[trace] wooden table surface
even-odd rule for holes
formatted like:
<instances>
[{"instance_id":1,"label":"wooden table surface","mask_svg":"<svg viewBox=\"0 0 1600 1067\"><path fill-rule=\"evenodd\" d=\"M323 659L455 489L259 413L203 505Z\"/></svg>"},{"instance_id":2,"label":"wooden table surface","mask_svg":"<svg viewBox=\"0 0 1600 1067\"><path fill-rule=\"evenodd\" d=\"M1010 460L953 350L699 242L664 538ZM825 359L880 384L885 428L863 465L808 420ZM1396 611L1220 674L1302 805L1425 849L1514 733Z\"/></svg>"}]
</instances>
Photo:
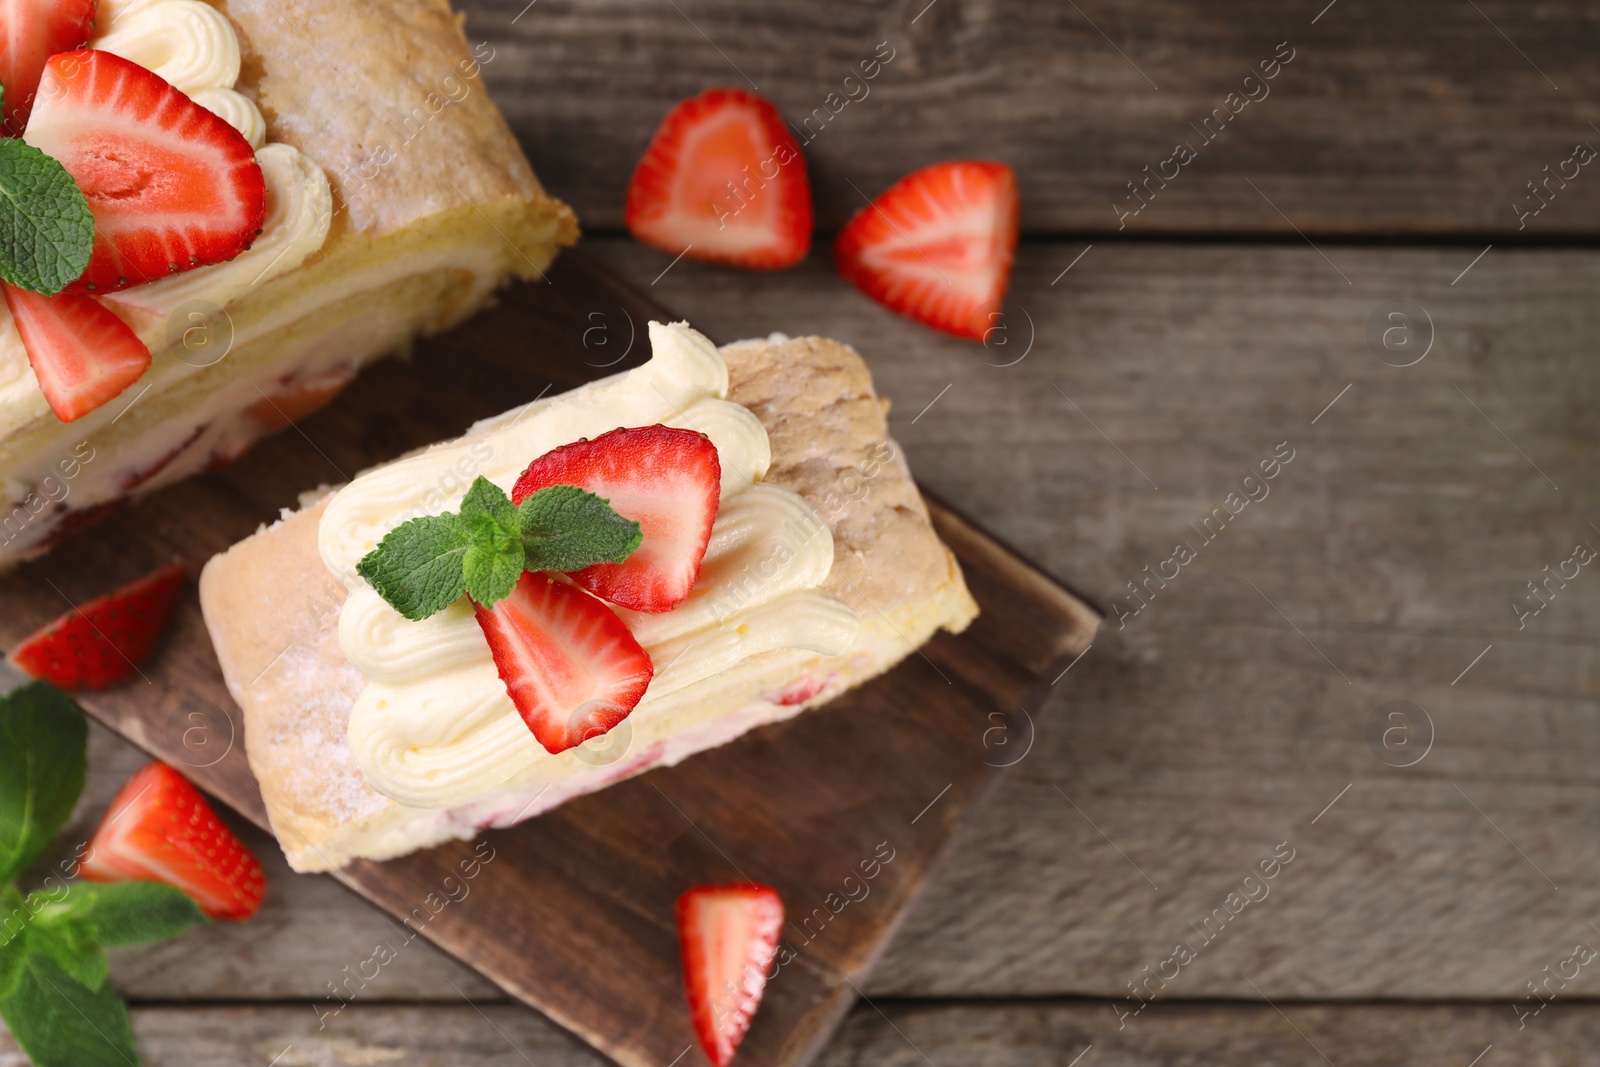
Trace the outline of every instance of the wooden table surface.
<instances>
[{"instance_id":1,"label":"wooden table surface","mask_svg":"<svg viewBox=\"0 0 1600 1067\"><path fill-rule=\"evenodd\" d=\"M1035 742L936 876L822 1062L829 1065L1482 1064L1592 1062L1600 1042L1600 966L1529 996L1579 946L1600 945L1599 577L1584 570L1535 601L1527 588L1600 536L1593 411L1600 407L1600 175L1570 163L1577 145L1600 145L1600 9L1579 0L1241 3L977 0L736 4L730 0L477 0L466 5L468 38L493 46L483 74L547 184L585 220L586 250L717 336L824 333L857 345L895 405L890 422L920 479L1107 612L1095 645L1060 681ZM912 166L961 155L1003 158L1019 171L1024 227L1002 346L956 342L893 316L836 279L825 232L805 265L770 276L670 260L619 231L623 184L669 103L714 84L754 84L795 120L813 114L806 150L825 231ZM393 929L328 878L291 876L269 841L252 833L272 887L260 918L113 958L151 1064L597 1064L598 1057L418 941L323 1029L311 1004ZM98 728L76 830L87 830L140 754ZM1183 139L1202 148L1148 203L1129 194ZM866 96L837 110L846 74L892 51ZM1194 552L1173 579L1149 578L1183 542ZM1241 481L1273 455L1290 456L1270 483ZM1291 52L1269 82L1243 79ZM1276 853L1276 877L1246 883Z\"/></svg>"}]
</instances>

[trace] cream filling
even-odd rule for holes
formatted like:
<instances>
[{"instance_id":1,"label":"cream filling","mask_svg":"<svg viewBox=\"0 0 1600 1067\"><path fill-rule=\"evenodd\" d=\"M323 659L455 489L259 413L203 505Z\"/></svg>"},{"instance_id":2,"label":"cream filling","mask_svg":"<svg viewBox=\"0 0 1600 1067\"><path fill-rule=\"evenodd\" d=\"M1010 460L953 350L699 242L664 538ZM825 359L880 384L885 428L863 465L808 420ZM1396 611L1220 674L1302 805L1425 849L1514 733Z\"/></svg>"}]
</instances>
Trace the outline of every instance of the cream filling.
<instances>
[{"instance_id":1,"label":"cream filling","mask_svg":"<svg viewBox=\"0 0 1600 1067\"><path fill-rule=\"evenodd\" d=\"M702 572L689 599L673 611L654 615L619 611L657 666L651 685L628 721L635 743L652 743L658 731L671 731L685 707L698 706L711 718L723 711L708 700L772 672L760 655L784 648L834 656L849 650L861 626L855 611L820 587L832 567L833 545L828 527L807 503L789 491L761 484L771 459L765 428L748 410L727 401L727 367L711 342L685 325L650 324L653 358L643 366L548 400L537 401L473 428L465 438L363 474L333 498L320 521L319 548L325 565L351 590L339 617L340 646L369 682L351 712L348 736L357 763L374 789L412 808L445 808L469 802L514 782L562 779L590 767L577 749L552 757L537 743L507 695L466 600L419 623L402 618L355 574L355 566L392 528L413 517L455 510L472 479L480 474L508 491L528 462L558 446L615 428L660 423L700 430L716 444L723 469L719 512Z\"/></svg>"},{"instance_id":2,"label":"cream filling","mask_svg":"<svg viewBox=\"0 0 1600 1067\"><path fill-rule=\"evenodd\" d=\"M265 143L265 122L253 103L233 89L240 71L240 46L233 28L222 14L200 0L101 0L91 47L112 52L154 71L232 125L255 147L267 188L267 217L251 248L230 260L101 298L115 312L129 322L153 353L163 351L180 338L187 323L172 321L173 312L187 304L202 315L226 308L251 288L297 268L326 240L332 214L332 196L322 169L291 145ZM8 434L50 412L9 315L0 313L0 435Z\"/></svg>"},{"instance_id":3,"label":"cream filling","mask_svg":"<svg viewBox=\"0 0 1600 1067\"><path fill-rule=\"evenodd\" d=\"M539 815L577 797L654 768L675 765L691 755L731 741L753 728L786 718L805 710L800 706L782 706L759 700L732 710L708 725L678 732L664 742L646 747L633 740L627 752L613 760L579 765L582 771L558 782L519 783L488 791L468 804L446 809L390 808L382 818L338 839L333 847L343 855L380 860L403 855L452 838L469 839L482 829L508 827ZM301 871L329 869L321 856L310 850L298 855L290 854L291 866Z\"/></svg>"},{"instance_id":4,"label":"cream filling","mask_svg":"<svg viewBox=\"0 0 1600 1067\"><path fill-rule=\"evenodd\" d=\"M405 342L411 327L395 332L395 317L374 323L363 316L341 323L333 333L296 334L295 325L320 310L419 276L451 271L472 279L456 303L476 307L496 282L502 267L501 252L488 246L436 240L406 256L374 260L313 287L299 285L297 277L285 277L239 303L236 310L249 312L231 323L232 350L246 349L268 337L279 343L280 352L261 372L205 394L179 419L170 419L133 439L120 441L113 455L101 447L100 434L109 430L140 389L171 390L215 360L206 350L191 353L178 342L169 351L157 351L151 372L128 392L128 400L118 400L61 429L61 434L30 463L0 470L0 499L19 501L32 492L42 497L59 458L73 455L73 442L86 442L97 457L72 477L69 504L78 509L124 494L121 486L129 474L145 471L189 440L184 454L139 488L141 492L189 475L206 463L213 452L206 440L190 441L196 427L212 426L218 435L232 439L240 410L273 391L286 366L295 367L297 378L353 366ZM53 520L38 519L13 541L0 530L0 567L26 555L49 535ZM0 351L8 339L17 344L27 389L46 413L4 304L0 300ZM182 329L194 313L204 322L206 311L187 311L170 329ZM22 387L0 381L0 417L4 417L6 389ZM139 315L128 311L139 333ZM0 519L10 516L10 507L2 507ZM165 320L156 318L154 325L166 330ZM147 286L116 295L136 294Z\"/></svg>"},{"instance_id":5,"label":"cream filling","mask_svg":"<svg viewBox=\"0 0 1600 1067\"><path fill-rule=\"evenodd\" d=\"M323 244L329 231L333 197L326 177L317 165L292 146L273 142L255 153L267 185L266 214L261 233L246 251L230 260L109 294L102 299L133 327L153 352L180 344L188 322L173 315L184 305L208 305L212 314L236 302L254 287L297 267Z\"/></svg>"}]
</instances>

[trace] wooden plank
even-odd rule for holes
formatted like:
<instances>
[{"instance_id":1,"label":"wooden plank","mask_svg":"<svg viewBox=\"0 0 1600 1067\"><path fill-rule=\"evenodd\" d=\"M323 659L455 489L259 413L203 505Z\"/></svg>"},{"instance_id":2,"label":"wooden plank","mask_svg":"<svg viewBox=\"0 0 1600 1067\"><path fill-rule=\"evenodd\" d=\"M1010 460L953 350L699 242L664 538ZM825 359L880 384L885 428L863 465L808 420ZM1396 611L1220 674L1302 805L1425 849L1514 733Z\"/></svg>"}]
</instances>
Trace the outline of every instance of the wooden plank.
<instances>
[{"instance_id":1,"label":"wooden plank","mask_svg":"<svg viewBox=\"0 0 1600 1067\"><path fill-rule=\"evenodd\" d=\"M1590 7L1578 0L1539 4L1426 0L1397 8L1380 0L1312 0L1287 6L1263 0L1221 5L1166 0L1129 6L1106 0L1069 4L882 0L751 6L732 0L527 5L525 0L466 0L468 37L492 50L482 76L552 191L572 203L589 233L620 230L626 180L670 104L714 85L755 86L775 101L803 140L821 225L831 229L912 167L947 158L1003 158L1020 173L1024 228L1037 232L1115 233L1128 210L1127 232L1418 234L1467 232L1497 236L1600 233L1600 182L1571 158L1580 141L1600 148L1588 102L1600 94L1600 73L1589 59L1595 34ZM1293 55L1272 80L1259 80L1260 64ZM1188 164L1171 161L1180 142L1196 152Z\"/></svg>"},{"instance_id":2,"label":"wooden plank","mask_svg":"<svg viewBox=\"0 0 1600 1067\"><path fill-rule=\"evenodd\" d=\"M1012 303L1032 315L1038 341L1020 364L888 315L815 265L775 278L680 262L654 288L696 322L727 336L822 331L859 345L893 407L890 423L923 481L1105 606L1155 563L1280 440L1300 450L1260 505L1253 504L1123 631L1112 617L1091 652L1059 682L1047 727L930 885L865 991L870 995L1117 994L1162 958L1281 840L1300 850L1282 876L1170 990L1171 997L1269 997L1510 997L1594 933L1596 778L1595 636L1600 590L1588 568L1519 633L1509 604L1544 567L1565 559L1596 515L1590 422L1600 397L1591 339L1600 333L1600 256L1576 251L1491 252L1454 285L1472 250L1325 249L1354 285L1348 287L1314 250L1240 245L1097 246L1053 286L1081 243L1024 243ZM361 907L329 893L295 904L282 877L281 939L303 943L303 974L279 956L247 981L216 979L205 954L144 974L151 996L252 996L256 982L311 998L337 969L372 952L368 934L338 940ZM1363 334L1375 306L1407 291L1432 313L1439 338L1426 360L1405 370L1378 362ZM1413 768L1381 763L1364 734L1373 709L1397 698L1427 709L1438 734L1431 752ZM644 284L660 272L651 252L624 241L590 241L587 247ZM453 997L437 979L384 984L384 997ZM1355 684L1348 685L1244 580L1253 581ZM1553 491L1490 424L1489 418L1562 487ZM1562 888L1553 891L1494 828L1498 827ZM1162 888L1155 892L1093 827L1098 827ZM1162 486L1152 490L1117 448Z\"/></svg>"},{"instance_id":3,"label":"wooden plank","mask_svg":"<svg viewBox=\"0 0 1600 1067\"><path fill-rule=\"evenodd\" d=\"M805 1064L836 1026L962 817L999 782L984 739L1004 716L1039 713L1045 682L1087 645L1098 619L1086 606L935 501L934 523L948 532L982 614L962 636L939 634L895 669L800 717L755 731L693 760L615 785L513 828L381 863L350 862L335 877L401 922L353 967L325 982L324 1012L369 995L370 976L422 935L628 1067L670 1060L693 1035L684 1007L672 901L689 885L751 879L775 886L791 910L785 953L748 1040L752 1056L778 1064ZM551 283L514 287L493 312L418 350L410 367L394 362L364 375L331 409L299 427L312 452L273 454L281 436L225 472L155 494L1 579L0 642L9 643L63 609L60 601L115 582L118 570L181 545L191 559L204 559L277 510L251 497L273 481L314 485L330 465L353 471L461 430L474 406L491 412L548 390L551 380L596 378L605 372L576 358L569 330L595 301L617 301L634 320L667 314L580 255L569 254L552 273ZM80 696L86 709L263 825L262 801L240 746L209 748L195 738L236 723L193 595L181 600L160 653L141 666L140 683ZM370 426L403 411L400 433L374 439ZM176 524L189 524L184 539L168 533Z\"/></svg>"},{"instance_id":4,"label":"wooden plank","mask_svg":"<svg viewBox=\"0 0 1600 1067\"><path fill-rule=\"evenodd\" d=\"M1510 996L1592 931L1600 903L1600 855L1590 848L1600 770L1595 678L1600 582L1585 570L1520 633L1510 603L1581 540L1600 548L1600 474L1591 462L1600 372L1591 355L1600 326L1600 257L1585 252L1491 252L1457 282L1472 250L1323 249L1243 245L1097 245L1063 277L1080 243L1026 244L1015 272L1006 352L947 339L884 312L813 264L781 280L681 263L655 285L667 302L722 335L823 332L858 344L895 407L889 421L926 483L1057 574L1069 574L1109 616L1093 649L1057 686L1057 703L1032 752L969 831L877 972L871 992L932 995L1115 994L1170 952L1281 841L1301 850L1272 893L1173 988L1173 996L1254 996L1247 978L1275 997ZM1420 301L1437 327L1432 352L1408 369L1382 363L1364 338L1375 309L1397 297ZM1411 700L1431 714L1437 739L1423 762L1403 769L1382 763L1365 736L1370 716L1388 700ZM1283 441L1298 451L1256 503L1208 545L1191 529ZM1137 607L1124 584L1172 556L1177 541L1198 544L1199 557L1122 629L1112 609ZM632 277L653 276L654 254L622 240L590 247ZM1010 367L1025 340L1030 316L1036 341L1028 357Z\"/></svg>"},{"instance_id":5,"label":"wooden plank","mask_svg":"<svg viewBox=\"0 0 1600 1067\"><path fill-rule=\"evenodd\" d=\"M1600 1041L1600 1009L1591 1002L1555 1003L1521 1030L1504 1004L1420 1005L1278 1005L1282 1013L1258 1000L1254 1003L1171 1006L1129 1023L1121 1032L1107 1004L1092 1002L956 1005L885 1001L859 1006L818 1062L819 1067L843 1067L866 1063L888 1067L1068 1063L1153 1067L1191 1063L1354 1064L1376 1067L1466 1067L1482 1054L1484 1063L1575 1063ZM492 1067L597 1067L605 1061L526 1008L462 1003L451 1006L382 1006L357 1008L322 1028L306 1005L134 1008L134 1031L146 1061L154 1067L269 1067L403 1063L415 1067L452 1067L464 1063ZM13 1044L0 1026L0 1062L9 1063Z\"/></svg>"}]
</instances>

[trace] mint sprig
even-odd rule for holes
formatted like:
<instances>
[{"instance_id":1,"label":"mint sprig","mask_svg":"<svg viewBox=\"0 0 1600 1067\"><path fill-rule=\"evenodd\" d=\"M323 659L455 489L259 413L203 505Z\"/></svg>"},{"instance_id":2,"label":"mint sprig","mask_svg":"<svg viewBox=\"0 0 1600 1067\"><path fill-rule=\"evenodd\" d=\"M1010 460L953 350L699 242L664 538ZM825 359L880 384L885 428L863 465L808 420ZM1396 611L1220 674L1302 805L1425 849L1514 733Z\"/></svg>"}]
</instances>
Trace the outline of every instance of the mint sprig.
<instances>
[{"instance_id":1,"label":"mint sprig","mask_svg":"<svg viewBox=\"0 0 1600 1067\"><path fill-rule=\"evenodd\" d=\"M84 273L93 249L94 221L86 198L72 177L58 161L18 138L0 138L0 278L17 287L48 295L55 294Z\"/></svg>"},{"instance_id":2,"label":"mint sprig","mask_svg":"<svg viewBox=\"0 0 1600 1067\"><path fill-rule=\"evenodd\" d=\"M469 540L462 562L466 592L477 602L489 607L509 593L525 569L526 557L518 511L503 491L480 476L470 487L463 500L460 516Z\"/></svg>"},{"instance_id":3,"label":"mint sprig","mask_svg":"<svg viewBox=\"0 0 1600 1067\"><path fill-rule=\"evenodd\" d=\"M87 725L75 703L60 691L44 683L34 683L0 697L0 885L8 885L35 860L69 816L83 786L86 761Z\"/></svg>"},{"instance_id":4,"label":"mint sprig","mask_svg":"<svg viewBox=\"0 0 1600 1067\"><path fill-rule=\"evenodd\" d=\"M141 881L94 883L74 881L52 900L36 921L48 926L70 925L87 932L94 941L105 947L118 947L150 943L175 938L205 919L197 905L181 892L165 884Z\"/></svg>"},{"instance_id":5,"label":"mint sprig","mask_svg":"<svg viewBox=\"0 0 1600 1067\"><path fill-rule=\"evenodd\" d=\"M464 594L488 608L510 593L525 570L575 571L597 563L622 563L642 542L641 524L618 515L607 500L577 486L558 485L539 490L515 506L500 487L480 476L469 488L459 513L413 519L395 528L357 566L357 573L403 616L417 622L447 608Z\"/></svg>"},{"instance_id":6,"label":"mint sprig","mask_svg":"<svg viewBox=\"0 0 1600 1067\"><path fill-rule=\"evenodd\" d=\"M24 960L15 989L0 1001L0 1010L14 1038L37 1067L125 1067L139 1063L126 1008L116 991L107 983L94 990L78 982L48 955L30 951Z\"/></svg>"},{"instance_id":7,"label":"mint sprig","mask_svg":"<svg viewBox=\"0 0 1600 1067\"><path fill-rule=\"evenodd\" d=\"M87 725L75 702L45 682L37 682L0 696L0 1013L16 1041L37 1067L126 1067L139 1062L125 1005L107 981L107 948L172 938L206 920L195 904L175 887L149 882L95 884L46 878L46 886L24 896L13 881L33 863L70 814L81 791L86 763Z\"/></svg>"}]
</instances>

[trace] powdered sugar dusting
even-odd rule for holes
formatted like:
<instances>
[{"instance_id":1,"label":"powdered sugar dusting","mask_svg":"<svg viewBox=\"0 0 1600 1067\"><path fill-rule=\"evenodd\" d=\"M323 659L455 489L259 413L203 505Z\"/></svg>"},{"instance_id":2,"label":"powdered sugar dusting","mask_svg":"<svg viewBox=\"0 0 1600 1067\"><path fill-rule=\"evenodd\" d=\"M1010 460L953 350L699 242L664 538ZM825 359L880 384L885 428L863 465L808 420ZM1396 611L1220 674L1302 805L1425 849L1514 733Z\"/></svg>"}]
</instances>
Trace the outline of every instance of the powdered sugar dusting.
<instances>
[{"instance_id":1,"label":"powdered sugar dusting","mask_svg":"<svg viewBox=\"0 0 1600 1067\"><path fill-rule=\"evenodd\" d=\"M287 769L285 791L291 796L316 796L328 808L327 814L341 821L364 819L381 812L394 802L370 789L355 763L346 739L347 712L366 682L340 655L334 662L313 644L292 645L275 667L280 693L299 713L280 719L281 731L273 744L286 746L293 755L281 765ZM322 634L318 641L327 642L328 635Z\"/></svg>"}]
</instances>

